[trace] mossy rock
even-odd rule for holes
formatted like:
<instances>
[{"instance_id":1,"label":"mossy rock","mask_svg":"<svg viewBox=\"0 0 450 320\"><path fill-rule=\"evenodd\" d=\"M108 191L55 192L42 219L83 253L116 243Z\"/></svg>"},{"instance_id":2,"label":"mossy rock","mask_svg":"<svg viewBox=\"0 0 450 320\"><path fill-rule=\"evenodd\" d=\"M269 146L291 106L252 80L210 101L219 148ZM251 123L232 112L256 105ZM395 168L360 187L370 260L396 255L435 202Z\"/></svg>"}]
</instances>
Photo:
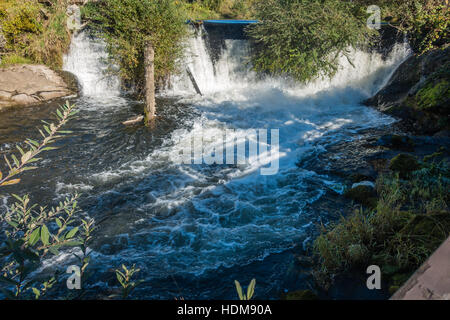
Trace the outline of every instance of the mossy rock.
<instances>
[{"instance_id":1,"label":"mossy rock","mask_svg":"<svg viewBox=\"0 0 450 320\"><path fill-rule=\"evenodd\" d=\"M435 83L430 82L417 92L416 96L418 108L422 110L438 112L440 113L446 110L447 112L449 107L448 105L450 93L450 82L447 80L442 80ZM440 110L441 107L445 110Z\"/></svg>"},{"instance_id":2,"label":"mossy rock","mask_svg":"<svg viewBox=\"0 0 450 320\"><path fill-rule=\"evenodd\" d=\"M438 70L432 74L418 92L416 93L415 98L417 103L416 108L425 111L448 115L448 111L450 110L450 62L447 62Z\"/></svg>"},{"instance_id":3,"label":"mossy rock","mask_svg":"<svg viewBox=\"0 0 450 320\"><path fill-rule=\"evenodd\" d=\"M310 290L297 290L299 291L288 292L285 297L286 300L319 300L319 298L315 293Z\"/></svg>"},{"instance_id":4,"label":"mossy rock","mask_svg":"<svg viewBox=\"0 0 450 320\"><path fill-rule=\"evenodd\" d=\"M411 172L415 171L419 169L420 169L420 165L416 158L414 156L407 154L400 154L391 159L389 166L389 169L393 171L398 172L401 178L407 178Z\"/></svg>"},{"instance_id":5,"label":"mossy rock","mask_svg":"<svg viewBox=\"0 0 450 320\"><path fill-rule=\"evenodd\" d=\"M376 206L377 202L376 193L374 189L374 188L365 185L361 185L354 188L348 189L344 194L345 197L350 199L358 203L370 208L374 208Z\"/></svg>"}]
</instances>

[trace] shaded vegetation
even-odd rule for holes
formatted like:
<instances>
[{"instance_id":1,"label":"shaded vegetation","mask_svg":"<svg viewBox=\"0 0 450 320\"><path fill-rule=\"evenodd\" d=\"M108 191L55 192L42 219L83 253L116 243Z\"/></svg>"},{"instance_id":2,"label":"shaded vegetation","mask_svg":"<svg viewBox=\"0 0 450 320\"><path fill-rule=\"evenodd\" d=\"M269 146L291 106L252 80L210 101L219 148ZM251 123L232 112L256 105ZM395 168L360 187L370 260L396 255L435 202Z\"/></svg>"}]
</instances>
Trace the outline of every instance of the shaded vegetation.
<instances>
[{"instance_id":1,"label":"shaded vegetation","mask_svg":"<svg viewBox=\"0 0 450 320\"><path fill-rule=\"evenodd\" d=\"M389 280L391 285L396 286L401 284L400 279L407 278L450 234L450 213L448 204L450 199L448 191L450 184L450 170L447 162L436 163L423 163L408 175L408 179L403 179L393 172L380 176L377 181L377 192L379 197L375 210L360 210L323 229L323 233L316 240L314 244L315 253L319 261L319 267L315 274L320 283L325 286L329 285L333 278L338 274L352 270L362 270L370 264L379 265L384 276Z\"/></svg>"}]
</instances>

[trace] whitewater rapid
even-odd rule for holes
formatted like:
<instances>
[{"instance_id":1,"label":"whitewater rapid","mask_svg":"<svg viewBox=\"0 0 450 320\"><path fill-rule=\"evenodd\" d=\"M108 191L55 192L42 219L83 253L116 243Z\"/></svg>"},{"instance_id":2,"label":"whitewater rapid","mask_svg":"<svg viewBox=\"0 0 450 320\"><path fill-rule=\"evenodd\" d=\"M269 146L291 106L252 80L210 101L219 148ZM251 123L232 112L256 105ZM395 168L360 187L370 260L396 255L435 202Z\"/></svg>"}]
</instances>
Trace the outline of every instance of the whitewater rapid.
<instances>
[{"instance_id":1,"label":"whitewater rapid","mask_svg":"<svg viewBox=\"0 0 450 320\"><path fill-rule=\"evenodd\" d=\"M86 150L80 152L90 171L76 178L63 178L55 186L55 194L84 192L90 205L84 210L86 214L102 221L98 240L93 246L93 264L98 271L122 264L138 264L148 285L141 289L141 298L172 298L179 290L172 289L174 276L183 284L182 290L187 298L229 297L228 285L238 276L249 277L256 272L261 297L274 289L284 270L273 270L266 264L262 269L243 270L246 266L264 261L299 244L307 245L315 229L314 224L321 221L322 213L313 207L326 193L341 193L344 187L338 178L327 172L328 165L322 157L336 144L354 141L367 129L387 126L395 120L361 105L361 101L371 96L384 85L396 68L410 53L407 44L397 44L384 61L380 54L352 50L353 66L342 56L339 72L330 80L319 79L303 86L288 79L259 76L250 70L248 42L241 40L227 40L218 61L213 62L202 34L190 38L187 44L185 63L191 70L203 94L197 95L185 72L172 78L170 87L160 94L158 110L160 124L174 118L163 138L144 141L134 130L119 128L121 136L112 138L112 130L97 131L90 125L85 125L86 147L92 140L106 149L94 161ZM99 126L120 110L135 111L121 95L118 79L104 74L106 54L104 43L90 38L84 32L74 37L64 68L74 73L82 85L82 96L78 101L82 118L85 111L91 118L99 111L95 124ZM172 160L199 138L207 150L221 142L213 139L225 130L234 130L231 139L244 140L253 129L279 129L279 172L271 176L259 175L261 163L252 161L242 165L179 164ZM333 151L333 158L344 159L350 155ZM301 165L306 159L315 166ZM209 285L193 284L202 279ZM102 286L105 280L99 279L97 285Z\"/></svg>"}]
</instances>

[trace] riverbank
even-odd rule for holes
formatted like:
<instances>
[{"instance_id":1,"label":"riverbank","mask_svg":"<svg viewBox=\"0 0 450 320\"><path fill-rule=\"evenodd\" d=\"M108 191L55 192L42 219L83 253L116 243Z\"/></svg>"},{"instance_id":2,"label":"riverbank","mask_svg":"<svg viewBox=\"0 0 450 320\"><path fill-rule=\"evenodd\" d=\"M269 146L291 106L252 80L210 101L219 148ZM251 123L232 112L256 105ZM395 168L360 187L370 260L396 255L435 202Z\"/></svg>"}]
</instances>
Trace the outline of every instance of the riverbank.
<instances>
[{"instance_id":1,"label":"riverbank","mask_svg":"<svg viewBox=\"0 0 450 320\"><path fill-rule=\"evenodd\" d=\"M397 133L389 134L366 144L366 148L376 151L365 160L371 168L370 172L356 172L348 177L347 189L342 196L355 202L354 212L348 214L339 221L323 228L322 233L315 241L314 250L318 263L314 273L317 283L327 291L335 292L346 283L353 283L355 278L366 279L365 267L375 264L381 267L384 290L388 289L388 294L392 295L409 277L450 234L450 217L448 192L450 177L449 163L450 155L450 144L448 119L449 91L449 77L448 46L420 56L413 55L400 65L386 85L376 95L365 102L383 112L396 117L399 121L393 125L392 131Z\"/></svg>"}]
</instances>

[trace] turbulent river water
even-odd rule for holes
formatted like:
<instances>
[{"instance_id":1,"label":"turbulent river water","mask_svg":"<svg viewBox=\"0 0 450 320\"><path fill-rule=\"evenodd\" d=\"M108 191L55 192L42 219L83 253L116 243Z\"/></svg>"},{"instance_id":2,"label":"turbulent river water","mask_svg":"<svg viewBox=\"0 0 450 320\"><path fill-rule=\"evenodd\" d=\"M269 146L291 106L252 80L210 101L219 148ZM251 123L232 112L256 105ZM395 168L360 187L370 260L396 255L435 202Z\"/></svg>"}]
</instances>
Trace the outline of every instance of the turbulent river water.
<instances>
[{"instance_id":1,"label":"turbulent river water","mask_svg":"<svg viewBox=\"0 0 450 320\"><path fill-rule=\"evenodd\" d=\"M151 129L142 126L124 127L121 122L142 111L143 105L121 94L119 80L104 73L107 68L104 44L81 33L73 38L70 51L65 59L64 68L77 76L82 89L80 97L71 99L81 112L67 127L75 133L57 142L58 150L46 153L40 164L41 170L25 173L20 188L10 188L11 192L32 194L32 199L41 203L53 203L70 194L78 192L83 194L80 204L83 216L95 218L99 225L92 247L91 277L88 286L99 295L108 293L108 287L115 286L113 269L124 263L141 267L140 277L146 281L134 292L138 298L236 298L233 279L246 284L253 278L257 279L256 298L278 298L284 291L307 287L307 279L296 266L295 255L309 245L317 233L316 224L337 217L343 205L338 194L343 190L343 182L336 172L344 167L347 171L358 168L366 151L358 150L358 141L381 134L395 120L359 104L382 87L394 70L408 55L408 45L398 44L384 60L379 53L352 52L354 67L344 58L335 77L331 81L319 80L303 86L285 79L262 77L250 71L247 62L249 47L245 40L225 40L217 59L212 59L203 35L192 36L187 45L186 61L204 96L196 95L187 75L171 78L171 86L157 97L158 115L155 127ZM234 129L234 138L243 140L251 129L279 129L279 172L274 175L261 175L258 162L236 165L178 164L172 159L191 143L191 137L202 137L207 145L215 145L214 137L225 129ZM49 103L33 108L18 108L0 113L0 153L8 152L26 137L35 137L41 119L47 119L57 104ZM70 264L74 259L69 251L46 261L44 269ZM3 193L0 204L6 205L12 202L12 198Z\"/></svg>"}]
</instances>

